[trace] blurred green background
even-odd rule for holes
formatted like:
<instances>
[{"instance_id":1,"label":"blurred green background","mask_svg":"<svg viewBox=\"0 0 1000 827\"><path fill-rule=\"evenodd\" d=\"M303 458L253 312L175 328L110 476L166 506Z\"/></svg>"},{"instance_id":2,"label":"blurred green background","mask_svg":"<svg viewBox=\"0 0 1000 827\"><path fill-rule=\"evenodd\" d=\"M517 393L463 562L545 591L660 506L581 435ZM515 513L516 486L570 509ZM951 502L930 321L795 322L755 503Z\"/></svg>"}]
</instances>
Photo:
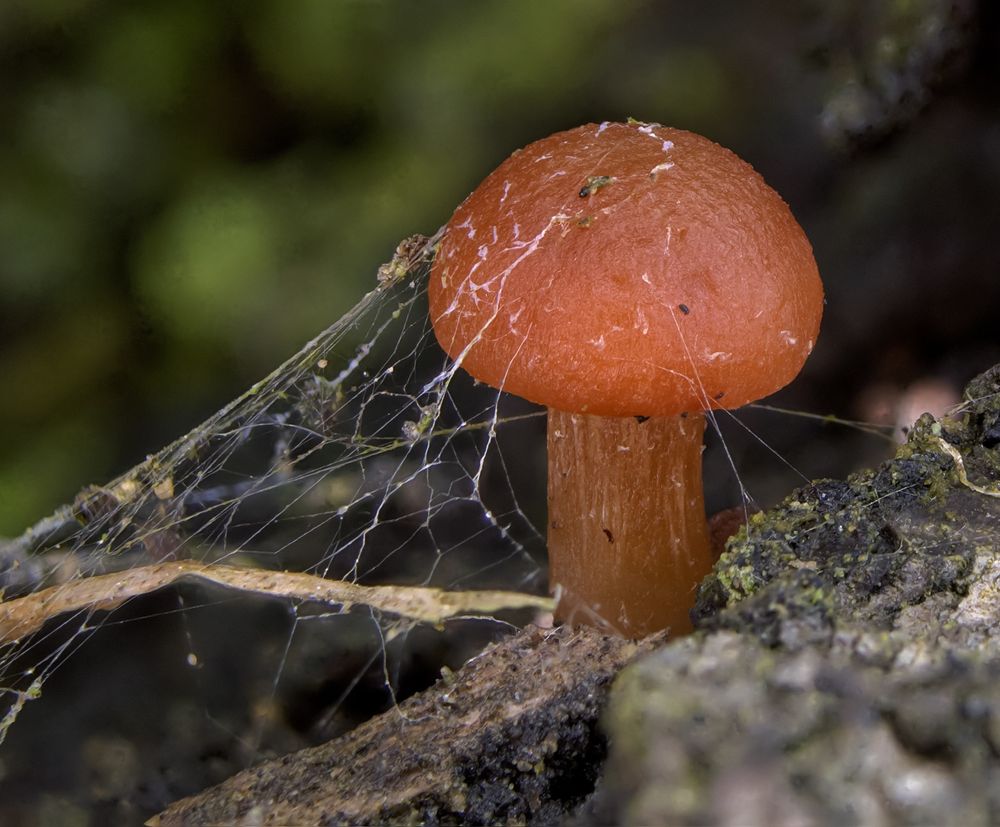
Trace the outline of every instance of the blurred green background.
<instances>
[{"instance_id":1,"label":"blurred green background","mask_svg":"<svg viewBox=\"0 0 1000 827\"><path fill-rule=\"evenodd\" d=\"M625 0L245 0L237 3L194 0L4 0L0 13L0 536L15 534L90 483L106 480L185 431L283 360L373 286L377 266L412 232L432 233L479 180L518 145L579 123L632 116L699 131L742 154L785 196L813 239L830 300L823 338L793 403L850 416L872 382L900 387L931 372L962 382L998 356L989 308L997 305L996 255L991 246L1000 176L995 12L974 3L936 0L689 2Z\"/></svg>"}]
</instances>

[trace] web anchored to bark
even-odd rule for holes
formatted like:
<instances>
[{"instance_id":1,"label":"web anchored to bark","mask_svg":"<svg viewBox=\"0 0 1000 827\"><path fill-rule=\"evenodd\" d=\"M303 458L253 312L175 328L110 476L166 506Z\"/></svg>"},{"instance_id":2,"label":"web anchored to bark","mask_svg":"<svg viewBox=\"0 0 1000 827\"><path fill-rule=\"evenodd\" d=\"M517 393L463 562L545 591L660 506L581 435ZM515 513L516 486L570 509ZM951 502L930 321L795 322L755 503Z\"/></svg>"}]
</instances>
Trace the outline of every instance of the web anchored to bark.
<instances>
[{"instance_id":1,"label":"web anchored to bark","mask_svg":"<svg viewBox=\"0 0 1000 827\"><path fill-rule=\"evenodd\" d=\"M969 384L965 406L943 421L924 416L893 460L843 481L821 480L793 492L780 506L755 516L734 538L699 593L697 632L674 643L653 637L636 646L585 629L544 633L532 629L488 651L453 676L343 738L254 768L166 810L155 823L166 825L251 821L256 824L451 823L557 823L569 816L577 824L707 824L731 827L759 823L990 824L1000 820L997 786L1000 653L1000 504L992 494L1000 481L1000 365ZM634 658L609 691L611 678Z\"/></svg>"},{"instance_id":2,"label":"web anchored to bark","mask_svg":"<svg viewBox=\"0 0 1000 827\"><path fill-rule=\"evenodd\" d=\"M44 686L80 648L120 622L139 623L141 596L182 581L173 606L193 618L198 607L257 594L272 597L289 613L290 623L277 639L260 638L261 647L278 649L271 666L274 687L281 681L284 660L307 624L329 623L360 610L383 644L418 623L442 624L453 617L490 617L513 610L544 610L541 539L506 478L500 426L536 428L540 415L526 407L506 412L496 391L472 384L431 342L425 295L426 268L438 239L415 236L401 244L394 259L379 269L376 288L346 314L266 378L201 425L117 479L81 492L74 502L0 547L0 698L0 742L28 703L45 704ZM201 666L200 641L187 626L188 664Z\"/></svg>"}]
</instances>

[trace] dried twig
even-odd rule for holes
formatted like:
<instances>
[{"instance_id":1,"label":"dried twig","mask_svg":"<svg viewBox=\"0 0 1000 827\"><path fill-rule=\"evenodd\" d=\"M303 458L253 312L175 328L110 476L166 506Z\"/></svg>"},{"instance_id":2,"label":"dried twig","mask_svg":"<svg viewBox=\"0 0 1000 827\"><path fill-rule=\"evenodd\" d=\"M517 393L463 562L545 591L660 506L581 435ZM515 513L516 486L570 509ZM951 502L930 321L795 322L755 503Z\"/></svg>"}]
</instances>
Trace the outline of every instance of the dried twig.
<instances>
[{"instance_id":1,"label":"dried twig","mask_svg":"<svg viewBox=\"0 0 1000 827\"><path fill-rule=\"evenodd\" d=\"M365 586L342 581L335 581L304 573L271 571L213 564L177 561L72 581L0 604L0 644L14 642L36 631L48 620L64 613L79 611L109 611L130 599L169 585L182 578L194 578L234 589L288 599L312 601L338 605L346 609L355 604L362 604L416 621L438 624L450 617L463 614L490 614L503 609L530 608L551 611L553 603L549 598L522 593L501 591L446 591L434 588L399 586Z\"/></svg>"}]
</instances>

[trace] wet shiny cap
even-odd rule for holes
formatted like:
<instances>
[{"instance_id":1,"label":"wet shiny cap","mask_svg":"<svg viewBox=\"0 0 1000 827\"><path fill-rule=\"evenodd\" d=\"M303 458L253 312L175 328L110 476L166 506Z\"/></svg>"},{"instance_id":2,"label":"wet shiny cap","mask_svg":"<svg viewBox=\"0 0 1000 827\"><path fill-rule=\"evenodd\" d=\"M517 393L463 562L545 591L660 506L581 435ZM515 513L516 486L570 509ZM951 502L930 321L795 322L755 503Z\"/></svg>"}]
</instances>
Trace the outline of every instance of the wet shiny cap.
<instances>
[{"instance_id":1,"label":"wet shiny cap","mask_svg":"<svg viewBox=\"0 0 1000 827\"><path fill-rule=\"evenodd\" d=\"M532 143L503 162L454 212L433 263L429 286L430 315L436 336L444 350L478 380L535 402L566 411L613 416L658 416L705 409L737 407L776 391L795 377L814 346L822 314L823 291L809 241L780 196L747 164L730 151L696 134L653 124L591 123Z\"/></svg>"}]
</instances>

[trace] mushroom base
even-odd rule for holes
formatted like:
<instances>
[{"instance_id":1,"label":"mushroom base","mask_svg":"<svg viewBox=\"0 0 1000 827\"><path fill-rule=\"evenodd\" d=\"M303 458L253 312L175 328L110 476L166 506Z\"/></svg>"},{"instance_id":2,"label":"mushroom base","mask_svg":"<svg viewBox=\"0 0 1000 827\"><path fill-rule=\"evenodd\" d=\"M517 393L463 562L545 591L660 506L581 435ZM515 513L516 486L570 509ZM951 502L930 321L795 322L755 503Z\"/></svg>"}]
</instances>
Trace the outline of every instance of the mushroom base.
<instances>
[{"instance_id":1,"label":"mushroom base","mask_svg":"<svg viewBox=\"0 0 1000 827\"><path fill-rule=\"evenodd\" d=\"M556 620L602 627L633 639L668 628L676 635L691 631L690 614L697 585L713 566L704 508L701 476L704 417L699 413L670 417L605 417L548 410L548 481L550 586L557 599Z\"/></svg>"}]
</instances>

